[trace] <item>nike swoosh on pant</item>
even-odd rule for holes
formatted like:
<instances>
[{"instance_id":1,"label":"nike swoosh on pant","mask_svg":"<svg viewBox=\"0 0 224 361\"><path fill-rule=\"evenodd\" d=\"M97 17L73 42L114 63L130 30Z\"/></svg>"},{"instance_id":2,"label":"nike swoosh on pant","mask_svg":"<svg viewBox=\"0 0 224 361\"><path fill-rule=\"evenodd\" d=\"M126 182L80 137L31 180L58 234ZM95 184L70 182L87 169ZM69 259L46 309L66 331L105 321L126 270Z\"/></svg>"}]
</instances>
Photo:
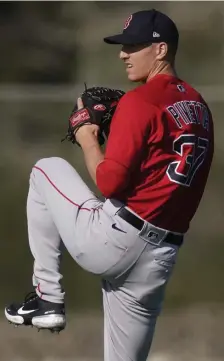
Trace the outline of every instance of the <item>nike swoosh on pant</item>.
<instances>
[{"instance_id":1,"label":"nike swoosh on pant","mask_svg":"<svg viewBox=\"0 0 224 361\"><path fill-rule=\"evenodd\" d=\"M16 312L20 315L23 315L35 312L36 311L37 311L37 309L35 310L23 310L23 307L22 307Z\"/></svg>"},{"instance_id":2,"label":"nike swoosh on pant","mask_svg":"<svg viewBox=\"0 0 224 361\"><path fill-rule=\"evenodd\" d=\"M121 232L126 233L128 233L124 231L116 226L116 223L114 223L113 225L112 223L112 228Z\"/></svg>"}]
</instances>

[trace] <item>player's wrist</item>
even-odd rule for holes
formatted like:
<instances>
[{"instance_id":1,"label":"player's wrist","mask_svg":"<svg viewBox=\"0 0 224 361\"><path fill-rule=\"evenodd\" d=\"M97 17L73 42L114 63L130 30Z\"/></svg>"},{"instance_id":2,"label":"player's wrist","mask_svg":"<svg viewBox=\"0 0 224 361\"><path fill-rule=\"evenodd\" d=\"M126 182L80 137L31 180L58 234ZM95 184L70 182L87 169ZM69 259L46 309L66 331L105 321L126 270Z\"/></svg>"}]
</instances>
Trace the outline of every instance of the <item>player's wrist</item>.
<instances>
[{"instance_id":1,"label":"player's wrist","mask_svg":"<svg viewBox=\"0 0 224 361\"><path fill-rule=\"evenodd\" d=\"M76 131L75 136L76 140L82 148L85 147L91 147L97 144L99 147L98 138L99 127L95 125L90 124L86 124L81 127Z\"/></svg>"}]
</instances>

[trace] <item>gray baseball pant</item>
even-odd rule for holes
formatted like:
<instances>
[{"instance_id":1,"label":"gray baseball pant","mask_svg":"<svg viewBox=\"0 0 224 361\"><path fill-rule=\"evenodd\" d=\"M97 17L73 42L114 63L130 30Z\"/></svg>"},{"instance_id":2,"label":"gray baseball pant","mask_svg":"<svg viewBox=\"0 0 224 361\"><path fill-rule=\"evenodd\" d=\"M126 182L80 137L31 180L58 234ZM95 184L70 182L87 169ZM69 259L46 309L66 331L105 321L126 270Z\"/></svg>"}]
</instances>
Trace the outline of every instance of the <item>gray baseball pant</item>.
<instances>
[{"instance_id":1,"label":"gray baseball pant","mask_svg":"<svg viewBox=\"0 0 224 361\"><path fill-rule=\"evenodd\" d=\"M86 185L72 166L63 159L54 157L40 160L32 169L27 204L27 213L29 244L34 260L33 284L36 288L37 294L44 299L53 302L64 303L64 294L60 282L62 278L60 271L61 244L63 243L74 260L84 269L102 277L103 302L104 310L104 361L143 361L147 358L153 337L157 318L160 312L163 302L165 289L172 272L178 253L178 247L164 242L156 245L148 235L155 227L146 222L141 232L119 217L116 213L123 205L117 200L107 200L102 203ZM162 241L166 232L161 229L155 228Z\"/></svg>"}]
</instances>

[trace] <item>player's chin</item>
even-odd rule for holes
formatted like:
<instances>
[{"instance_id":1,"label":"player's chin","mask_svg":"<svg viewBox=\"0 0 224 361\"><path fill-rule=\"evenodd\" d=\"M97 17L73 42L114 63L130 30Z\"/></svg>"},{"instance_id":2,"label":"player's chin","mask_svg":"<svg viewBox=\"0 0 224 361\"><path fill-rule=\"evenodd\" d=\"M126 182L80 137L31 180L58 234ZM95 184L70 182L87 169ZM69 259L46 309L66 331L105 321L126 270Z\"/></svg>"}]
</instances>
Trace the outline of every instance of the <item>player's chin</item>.
<instances>
[{"instance_id":1,"label":"player's chin","mask_svg":"<svg viewBox=\"0 0 224 361\"><path fill-rule=\"evenodd\" d=\"M128 79L133 82L138 82L142 81L142 77L141 76L134 73L131 73L131 72L126 75L128 75Z\"/></svg>"}]
</instances>

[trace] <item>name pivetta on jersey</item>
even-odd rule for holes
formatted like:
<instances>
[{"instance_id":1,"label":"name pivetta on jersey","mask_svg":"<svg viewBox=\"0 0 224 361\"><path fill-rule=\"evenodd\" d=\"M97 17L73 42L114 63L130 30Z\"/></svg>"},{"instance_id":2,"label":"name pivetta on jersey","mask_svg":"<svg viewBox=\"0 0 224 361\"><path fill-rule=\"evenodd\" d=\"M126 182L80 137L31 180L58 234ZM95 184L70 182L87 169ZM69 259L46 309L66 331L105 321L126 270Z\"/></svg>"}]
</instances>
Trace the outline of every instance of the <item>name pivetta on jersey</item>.
<instances>
[{"instance_id":1,"label":"name pivetta on jersey","mask_svg":"<svg viewBox=\"0 0 224 361\"><path fill-rule=\"evenodd\" d=\"M141 97L150 102L156 109L153 126L155 130L149 139L149 153L147 159L141 169L139 185L135 190L135 194L128 196L127 204L143 218L160 227L174 232L185 233L188 229L191 221L198 207L203 194L209 173L213 156L214 147L213 140L213 122L210 109L200 94L191 86L175 77L159 76L138 89ZM148 206L144 208L144 201Z\"/></svg>"}]
</instances>

